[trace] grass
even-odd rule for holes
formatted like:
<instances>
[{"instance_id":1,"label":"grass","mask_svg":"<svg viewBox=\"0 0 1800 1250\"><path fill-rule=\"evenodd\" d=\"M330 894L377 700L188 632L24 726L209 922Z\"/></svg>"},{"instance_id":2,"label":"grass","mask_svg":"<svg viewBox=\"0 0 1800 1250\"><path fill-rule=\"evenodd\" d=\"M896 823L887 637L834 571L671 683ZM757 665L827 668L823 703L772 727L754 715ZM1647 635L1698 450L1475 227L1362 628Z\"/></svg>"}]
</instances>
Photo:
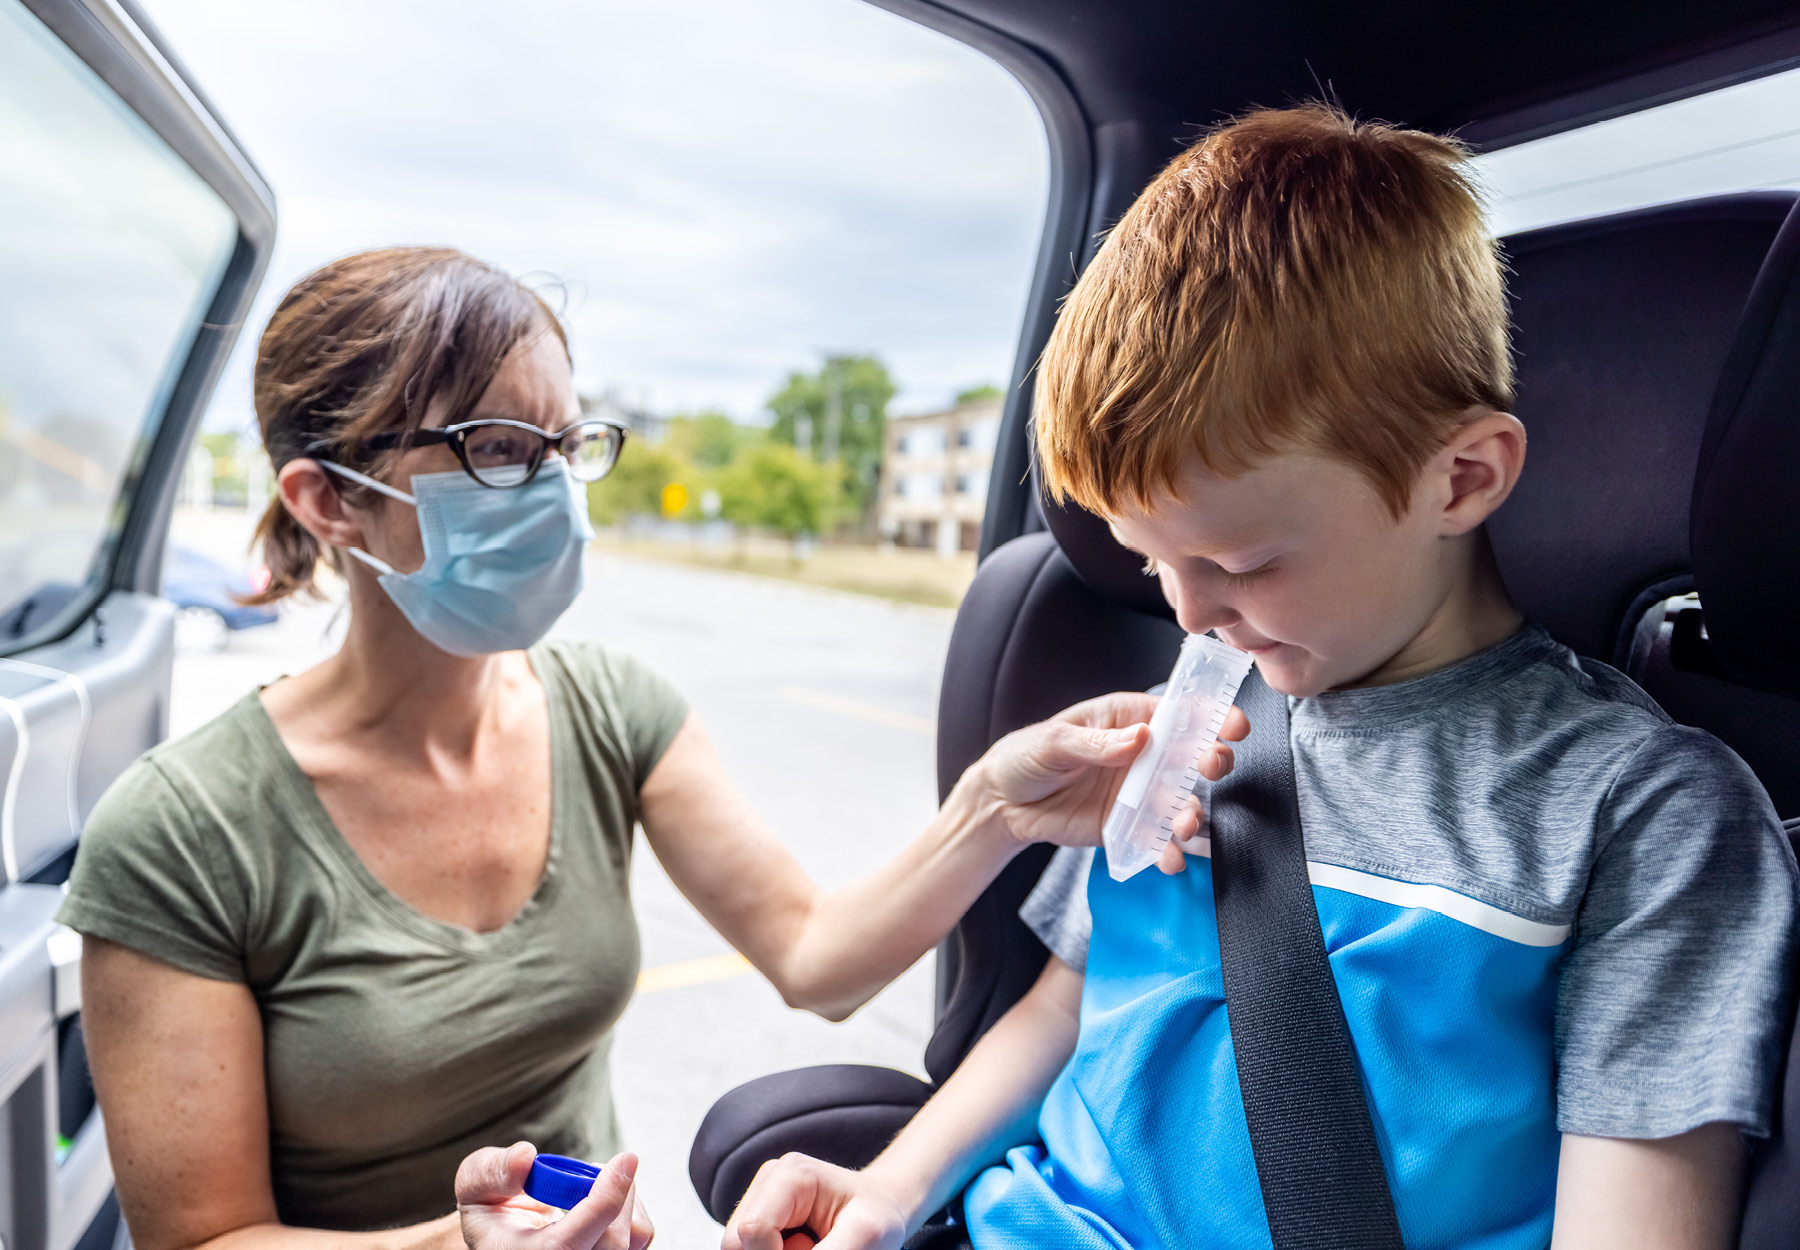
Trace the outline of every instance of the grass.
<instances>
[{"instance_id":1,"label":"grass","mask_svg":"<svg viewBox=\"0 0 1800 1250\"><path fill-rule=\"evenodd\" d=\"M598 548L638 558L734 571L914 604L953 609L959 605L976 569L974 553L960 553L947 559L929 551L861 546L818 546L804 559L796 560L785 543L759 539L720 545L674 542L603 532L594 545Z\"/></svg>"}]
</instances>

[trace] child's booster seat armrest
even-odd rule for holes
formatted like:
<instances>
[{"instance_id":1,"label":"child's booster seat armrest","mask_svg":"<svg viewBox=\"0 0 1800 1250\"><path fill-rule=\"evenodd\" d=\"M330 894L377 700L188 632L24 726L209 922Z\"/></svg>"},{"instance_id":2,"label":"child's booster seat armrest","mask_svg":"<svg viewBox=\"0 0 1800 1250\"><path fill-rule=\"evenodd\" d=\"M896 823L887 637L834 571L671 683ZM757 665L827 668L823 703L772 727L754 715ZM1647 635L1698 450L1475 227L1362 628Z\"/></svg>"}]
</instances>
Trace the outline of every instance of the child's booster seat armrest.
<instances>
[{"instance_id":1,"label":"child's booster seat armrest","mask_svg":"<svg viewBox=\"0 0 1800 1250\"><path fill-rule=\"evenodd\" d=\"M762 1164L795 1150L847 1168L861 1168L873 1160L931 1095L932 1086L910 1075L889 1068L843 1064L825 1065L771 1074L740 1085L717 1100L702 1122L690 1153L689 1176L701 1201L713 1218L724 1224Z\"/></svg>"}]
</instances>

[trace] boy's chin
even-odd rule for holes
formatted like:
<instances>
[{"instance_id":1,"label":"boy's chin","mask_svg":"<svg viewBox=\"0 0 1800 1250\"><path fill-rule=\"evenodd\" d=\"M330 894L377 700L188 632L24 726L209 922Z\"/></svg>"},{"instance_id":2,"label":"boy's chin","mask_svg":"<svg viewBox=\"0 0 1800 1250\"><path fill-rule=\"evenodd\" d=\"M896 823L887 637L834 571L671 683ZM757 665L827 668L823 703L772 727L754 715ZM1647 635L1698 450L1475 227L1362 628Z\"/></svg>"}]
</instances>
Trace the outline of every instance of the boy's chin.
<instances>
[{"instance_id":1,"label":"boy's chin","mask_svg":"<svg viewBox=\"0 0 1800 1250\"><path fill-rule=\"evenodd\" d=\"M1281 646L1271 652L1256 656L1254 661L1257 671L1266 685L1281 695L1299 698L1311 697L1331 688L1331 680L1320 669L1317 660L1291 646Z\"/></svg>"}]
</instances>

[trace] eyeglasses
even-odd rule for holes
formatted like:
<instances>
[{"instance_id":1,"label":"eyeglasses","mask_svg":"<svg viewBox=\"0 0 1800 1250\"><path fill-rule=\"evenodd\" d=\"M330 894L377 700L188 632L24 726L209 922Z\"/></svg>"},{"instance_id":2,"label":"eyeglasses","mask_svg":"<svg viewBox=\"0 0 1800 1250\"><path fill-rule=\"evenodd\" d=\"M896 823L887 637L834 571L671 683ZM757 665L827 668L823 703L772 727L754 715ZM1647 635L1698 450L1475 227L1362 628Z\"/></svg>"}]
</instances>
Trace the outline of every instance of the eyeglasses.
<instances>
[{"instance_id":1,"label":"eyeglasses","mask_svg":"<svg viewBox=\"0 0 1800 1250\"><path fill-rule=\"evenodd\" d=\"M370 451L448 444L469 476L484 486L502 489L520 487L532 481L550 450L558 451L567 464L570 475L579 482L590 483L603 479L615 466L629 430L620 424L599 420L586 420L554 433L526 423L504 419L468 421L444 427L383 432L361 441L362 449ZM332 444L329 439L310 444L305 455Z\"/></svg>"}]
</instances>

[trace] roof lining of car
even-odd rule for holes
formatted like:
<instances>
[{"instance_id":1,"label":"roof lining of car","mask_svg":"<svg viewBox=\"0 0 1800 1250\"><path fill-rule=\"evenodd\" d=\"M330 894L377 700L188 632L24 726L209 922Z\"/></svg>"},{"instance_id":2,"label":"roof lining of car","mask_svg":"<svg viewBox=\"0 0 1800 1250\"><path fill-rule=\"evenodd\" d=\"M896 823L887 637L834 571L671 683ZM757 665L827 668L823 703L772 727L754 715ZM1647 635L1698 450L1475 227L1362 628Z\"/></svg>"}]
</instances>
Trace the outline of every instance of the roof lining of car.
<instances>
[{"instance_id":1,"label":"roof lining of car","mask_svg":"<svg viewBox=\"0 0 1800 1250\"><path fill-rule=\"evenodd\" d=\"M1091 122L1161 119L1175 128L1203 126L1254 104L1279 104L1330 94L1361 115L1462 134L1482 147L1499 147L1800 64L1800 15L1789 0L1607 0L1466 0L1451 6L1435 0L1391 0L1352 7L1333 0L1265 0L1257 5L1202 5L1190 0L1136 0L1126 17L1112 0L905 0L885 5L990 52L999 40L1031 53L1058 72Z\"/></svg>"}]
</instances>

